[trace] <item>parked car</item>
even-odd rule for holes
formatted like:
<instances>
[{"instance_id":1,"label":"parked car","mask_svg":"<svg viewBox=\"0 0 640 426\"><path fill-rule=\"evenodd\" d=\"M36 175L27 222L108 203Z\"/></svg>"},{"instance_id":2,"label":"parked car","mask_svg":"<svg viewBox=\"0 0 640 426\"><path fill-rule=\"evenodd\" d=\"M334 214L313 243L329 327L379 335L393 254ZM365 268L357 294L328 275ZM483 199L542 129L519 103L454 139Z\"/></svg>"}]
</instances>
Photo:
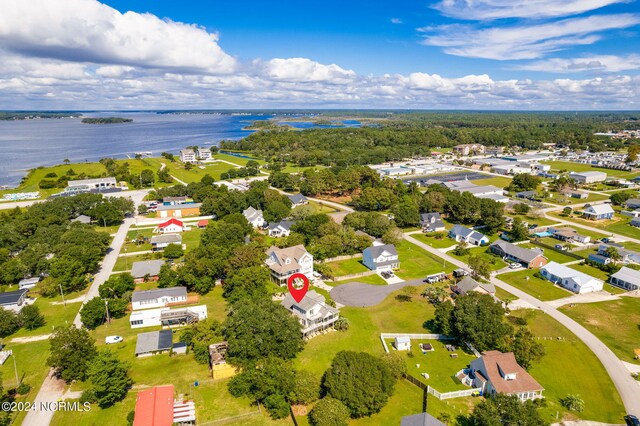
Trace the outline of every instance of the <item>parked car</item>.
<instances>
[{"instance_id":1,"label":"parked car","mask_svg":"<svg viewBox=\"0 0 640 426\"><path fill-rule=\"evenodd\" d=\"M113 335L111 336L107 336L105 339L105 343L108 344L112 344L119 343L123 341L123 336Z\"/></svg>"},{"instance_id":2,"label":"parked car","mask_svg":"<svg viewBox=\"0 0 640 426\"><path fill-rule=\"evenodd\" d=\"M640 426L640 421L637 416L633 415L626 415L624 418L625 421L628 426Z\"/></svg>"},{"instance_id":3,"label":"parked car","mask_svg":"<svg viewBox=\"0 0 640 426\"><path fill-rule=\"evenodd\" d=\"M567 248L559 244L557 244L553 247L557 250L559 250L566 251L567 249Z\"/></svg>"},{"instance_id":4,"label":"parked car","mask_svg":"<svg viewBox=\"0 0 640 426\"><path fill-rule=\"evenodd\" d=\"M470 274L469 273L469 272L463 269L457 269L453 271L453 273L454 277L459 278L457 277L462 277Z\"/></svg>"},{"instance_id":5,"label":"parked car","mask_svg":"<svg viewBox=\"0 0 640 426\"><path fill-rule=\"evenodd\" d=\"M522 267L522 265L518 263L511 263L509 266L510 269L518 269Z\"/></svg>"}]
</instances>

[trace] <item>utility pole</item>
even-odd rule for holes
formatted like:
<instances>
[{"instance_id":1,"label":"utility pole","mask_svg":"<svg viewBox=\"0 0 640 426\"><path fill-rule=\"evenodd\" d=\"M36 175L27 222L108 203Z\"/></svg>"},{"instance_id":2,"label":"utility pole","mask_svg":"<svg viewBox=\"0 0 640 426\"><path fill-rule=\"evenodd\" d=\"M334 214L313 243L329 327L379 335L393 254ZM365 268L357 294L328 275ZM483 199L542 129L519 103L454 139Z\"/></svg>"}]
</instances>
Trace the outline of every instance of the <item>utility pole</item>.
<instances>
[{"instance_id":1,"label":"utility pole","mask_svg":"<svg viewBox=\"0 0 640 426\"><path fill-rule=\"evenodd\" d=\"M16 362L16 357L13 353L13 350L11 354L12 356L14 365L14 369L16 381L16 386L18 386L20 385Z\"/></svg>"},{"instance_id":2,"label":"utility pole","mask_svg":"<svg viewBox=\"0 0 640 426\"><path fill-rule=\"evenodd\" d=\"M108 307L108 300L105 300L105 305L107 321L110 325L110 319Z\"/></svg>"},{"instance_id":3,"label":"utility pole","mask_svg":"<svg viewBox=\"0 0 640 426\"><path fill-rule=\"evenodd\" d=\"M60 291L63 301L65 307L66 309L66 301L64 297L63 290L61 284L62 283L59 283L59 287Z\"/></svg>"}]
</instances>

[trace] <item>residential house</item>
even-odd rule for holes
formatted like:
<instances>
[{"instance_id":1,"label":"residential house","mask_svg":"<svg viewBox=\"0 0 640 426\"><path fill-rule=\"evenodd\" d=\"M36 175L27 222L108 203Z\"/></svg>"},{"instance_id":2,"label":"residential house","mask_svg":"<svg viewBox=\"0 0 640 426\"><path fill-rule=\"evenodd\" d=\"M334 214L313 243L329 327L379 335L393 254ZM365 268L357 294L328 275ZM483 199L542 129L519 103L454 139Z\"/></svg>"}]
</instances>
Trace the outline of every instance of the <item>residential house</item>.
<instances>
[{"instance_id":1,"label":"residential house","mask_svg":"<svg viewBox=\"0 0 640 426\"><path fill-rule=\"evenodd\" d=\"M542 393L544 389L531 375L518 364L512 352L504 353L497 351L485 351L481 357L474 360L470 363L470 375L473 381L472 386L475 388L480 388L483 395L488 396L499 393L510 395L515 395L522 401L542 398Z\"/></svg>"},{"instance_id":2,"label":"residential house","mask_svg":"<svg viewBox=\"0 0 640 426\"><path fill-rule=\"evenodd\" d=\"M454 285L452 286L452 290L457 294L461 295L465 295L470 292L476 292L484 294L488 294L494 297L496 292L495 286L491 283L479 282L469 276L465 276L464 278Z\"/></svg>"},{"instance_id":3,"label":"residential house","mask_svg":"<svg viewBox=\"0 0 640 426\"><path fill-rule=\"evenodd\" d=\"M299 193L298 194L288 195L287 196L291 202L292 204L292 208L299 207L297 206L305 205L309 203L309 200L303 195Z\"/></svg>"},{"instance_id":4,"label":"residential house","mask_svg":"<svg viewBox=\"0 0 640 426\"><path fill-rule=\"evenodd\" d=\"M170 426L174 424L183 426L195 424L196 420L195 411L195 405L193 401L180 401L174 400L174 385L167 385L165 386L155 386L149 389L142 390L137 393L133 426Z\"/></svg>"},{"instance_id":5,"label":"residential house","mask_svg":"<svg viewBox=\"0 0 640 426\"><path fill-rule=\"evenodd\" d=\"M210 149L206 148L202 147L204 148L199 148L197 151L197 155L198 159L202 161L206 161L212 159L212 153Z\"/></svg>"},{"instance_id":6,"label":"residential house","mask_svg":"<svg viewBox=\"0 0 640 426\"><path fill-rule=\"evenodd\" d=\"M626 290L640 290L640 271L635 270L624 266L617 272L610 277L610 282L611 284L622 288Z\"/></svg>"},{"instance_id":7,"label":"residential house","mask_svg":"<svg viewBox=\"0 0 640 426\"><path fill-rule=\"evenodd\" d=\"M483 234L479 232L461 225L457 224L449 231L449 237L453 239L458 242L465 242L470 244L479 246L484 245L489 243L489 238Z\"/></svg>"},{"instance_id":8,"label":"residential house","mask_svg":"<svg viewBox=\"0 0 640 426\"><path fill-rule=\"evenodd\" d=\"M91 217L86 215L80 215L70 221L72 222L76 222L84 224L90 224L91 222Z\"/></svg>"},{"instance_id":9,"label":"residential house","mask_svg":"<svg viewBox=\"0 0 640 426\"><path fill-rule=\"evenodd\" d=\"M160 288L156 289L143 291L135 291L132 295L132 309L135 310L165 307L178 304L183 304L187 302L187 287L179 286L177 287Z\"/></svg>"},{"instance_id":10,"label":"residential house","mask_svg":"<svg viewBox=\"0 0 640 426\"><path fill-rule=\"evenodd\" d=\"M158 206L156 210L159 218L164 218L173 217L177 217L200 216L200 211L201 203L184 203L186 204L162 205Z\"/></svg>"},{"instance_id":11,"label":"residential house","mask_svg":"<svg viewBox=\"0 0 640 426\"><path fill-rule=\"evenodd\" d=\"M290 235L291 229L290 229L294 222L284 220L277 223L273 223L268 225L268 232L269 236L274 237L285 237Z\"/></svg>"},{"instance_id":12,"label":"residential house","mask_svg":"<svg viewBox=\"0 0 640 426\"><path fill-rule=\"evenodd\" d=\"M629 224L632 226L636 227L640 227L640 217L635 217L637 218L633 218Z\"/></svg>"},{"instance_id":13,"label":"residential house","mask_svg":"<svg viewBox=\"0 0 640 426\"><path fill-rule=\"evenodd\" d=\"M445 424L436 418L425 412L426 413L421 413L402 417L400 426L446 426Z\"/></svg>"},{"instance_id":14,"label":"residential house","mask_svg":"<svg viewBox=\"0 0 640 426\"><path fill-rule=\"evenodd\" d=\"M625 202L625 206L630 209L634 210L636 209L640 209L640 199L632 198L634 199L629 199Z\"/></svg>"},{"instance_id":15,"label":"residential house","mask_svg":"<svg viewBox=\"0 0 640 426\"><path fill-rule=\"evenodd\" d=\"M173 333L171 330L158 330L160 331L147 332L138 334L135 351L135 357L142 357L154 355L170 351L172 347Z\"/></svg>"},{"instance_id":16,"label":"residential house","mask_svg":"<svg viewBox=\"0 0 640 426\"><path fill-rule=\"evenodd\" d=\"M170 233L179 233L184 231L185 227L183 222L175 218L171 218L171 219L158 225L154 231L161 234Z\"/></svg>"},{"instance_id":17,"label":"residential house","mask_svg":"<svg viewBox=\"0 0 640 426\"><path fill-rule=\"evenodd\" d=\"M534 200L537 196L537 192L535 191L523 191L515 194L516 197L519 198L523 199Z\"/></svg>"},{"instance_id":18,"label":"residential house","mask_svg":"<svg viewBox=\"0 0 640 426\"><path fill-rule=\"evenodd\" d=\"M164 264L164 260L160 259L155 260L139 261L132 263L131 274L134 279L134 283L141 283L145 281L154 281L158 280L160 271L163 264Z\"/></svg>"},{"instance_id":19,"label":"residential house","mask_svg":"<svg viewBox=\"0 0 640 426\"><path fill-rule=\"evenodd\" d=\"M371 270L378 272L388 270L398 269L400 264L398 257L398 253L394 245L390 244L385 244L381 245L374 245L365 249L363 252L363 259L362 261L365 266Z\"/></svg>"},{"instance_id":20,"label":"residential house","mask_svg":"<svg viewBox=\"0 0 640 426\"><path fill-rule=\"evenodd\" d=\"M29 278L26 278L19 281L18 286L20 290L25 289L30 289L36 286L40 280L40 277L33 277Z\"/></svg>"},{"instance_id":21,"label":"residential house","mask_svg":"<svg viewBox=\"0 0 640 426\"><path fill-rule=\"evenodd\" d=\"M583 211L581 213L584 218L592 220L599 220L612 219L614 215L614 211L610 204L600 204L596 205L586 204Z\"/></svg>"},{"instance_id":22,"label":"residential house","mask_svg":"<svg viewBox=\"0 0 640 426\"><path fill-rule=\"evenodd\" d=\"M420 222L422 227L423 232L440 232L445 230L445 226L442 221L440 213L436 212L431 213L425 213L421 214L421 218Z\"/></svg>"},{"instance_id":23,"label":"residential house","mask_svg":"<svg viewBox=\"0 0 640 426\"><path fill-rule=\"evenodd\" d=\"M267 250L267 258L265 262L271 272L271 277L273 281L282 286L286 286L288 278L295 273L301 273L311 280L313 276L313 256L307 251L303 245L298 245L281 249L273 246Z\"/></svg>"},{"instance_id":24,"label":"residential house","mask_svg":"<svg viewBox=\"0 0 640 426\"><path fill-rule=\"evenodd\" d=\"M571 198L582 199L586 199L588 198L588 194L587 192L579 191L573 191L569 193L569 195Z\"/></svg>"},{"instance_id":25,"label":"residential house","mask_svg":"<svg viewBox=\"0 0 640 426\"><path fill-rule=\"evenodd\" d=\"M255 228L262 228L267 224L263 216L263 212L254 208L250 206L242 212L244 216L251 225Z\"/></svg>"},{"instance_id":26,"label":"residential house","mask_svg":"<svg viewBox=\"0 0 640 426\"><path fill-rule=\"evenodd\" d=\"M489 250L493 253L507 260L519 263L528 268L538 268L548 264L548 259L544 257L540 249L528 249L502 240L498 240L489 246Z\"/></svg>"},{"instance_id":27,"label":"residential house","mask_svg":"<svg viewBox=\"0 0 640 426\"><path fill-rule=\"evenodd\" d=\"M13 311L17 313L27 304L27 297L28 289L13 290L15 291L4 292L0 293L0 308L1 308Z\"/></svg>"},{"instance_id":28,"label":"residential house","mask_svg":"<svg viewBox=\"0 0 640 426\"><path fill-rule=\"evenodd\" d=\"M603 255L597 254L589 254L588 259L589 261L602 265L607 265L611 263L612 259L609 257Z\"/></svg>"},{"instance_id":29,"label":"residential house","mask_svg":"<svg viewBox=\"0 0 640 426\"><path fill-rule=\"evenodd\" d=\"M615 248L621 258L620 261L625 264L632 263L640 264L640 253L627 249L620 245L616 244L601 244L598 248L598 254L604 256L609 257L608 248Z\"/></svg>"},{"instance_id":30,"label":"residential house","mask_svg":"<svg viewBox=\"0 0 640 426\"><path fill-rule=\"evenodd\" d=\"M156 252L157 251L163 251L168 245L173 244L177 244L182 246L182 236L179 234L162 234L164 235L153 236L151 239L152 251Z\"/></svg>"},{"instance_id":31,"label":"residential house","mask_svg":"<svg viewBox=\"0 0 640 426\"><path fill-rule=\"evenodd\" d=\"M323 296L312 290L307 292L305 296L300 302L296 302L290 293L286 294L284 300L280 303L295 316L302 326L303 337L310 338L319 333L332 327L339 317L339 310L327 304Z\"/></svg>"},{"instance_id":32,"label":"residential house","mask_svg":"<svg viewBox=\"0 0 640 426\"><path fill-rule=\"evenodd\" d=\"M184 150L180 150L180 160L184 163L195 163L197 160L195 151L192 149L182 149Z\"/></svg>"},{"instance_id":33,"label":"residential house","mask_svg":"<svg viewBox=\"0 0 640 426\"><path fill-rule=\"evenodd\" d=\"M571 228L558 228L558 229L550 227L547 231L551 233L553 237L559 240L570 243L577 242L585 244L589 243L590 239L590 236L580 234L575 230Z\"/></svg>"},{"instance_id":34,"label":"residential house","mask_svg":"<svg viewBox=\"0 0 640 426\"><path fill-rule=\"evenodd\" d=\"M541 274L548 280L566 289L579 294L600 291L603 289L603 282L591 276L556 262L551 262L541 268Z\"/></svg>"},{"instance_id":35,"label":"residential house","mask_svg":"<svg viewBox=\"0 0 640 426\"><path fill-rule=\"evenodd\" d=\"M575 180L578 183L582 184L586 184L599 182L603 182L607 179L607 174L603 172L597 171L588 171L584 172L571 172L569 176L570 178Z\"/></svg>"},{"instance_id":36,"label":"residential house","mask_svg":"<svg viewBox=\"0 0 640 426\"><path fill-rule=\"evenodd\" d=\"M399 336L394 338L394 345L397 351L410 351L411 349L411 341L410 337L406 336Z\"/></svg>"},{"instance_id":37,"label":"residential house","mask_svg":"<svg viewBox=\"0 0 640 426\"><path fill-rule=\"evenodd\" d=\"M131 328L140 328L156 326L162 326L167 327L187 325L203 320L207 318L207 305L197 305L195 306L172 308L166 307L162 308L138 310L132 312L129 320Z\"/></svg>"},{"instance_id":38,"label":"residential house","mask_svg":"<svg viewBox=\"0 0 640 426\"><path fill-rule=\"evenodd\" d=\"M547 164L531 164L531 168L537 173L539 174L543 174L548 172L551 170L551 166Z\"/></svg>"},{"instance_id":39,"label":"residential house","mask_svg":"<svg viewBox=\"0 0 640 426\"><path fill-rule=\"evenodd\" d=\"M472 154L474 155L481 154L485 154L485 146L480 144L461 144L453 147L453 152L456 154L462 155L464 156Z\"/></svg>"}]
</instances>

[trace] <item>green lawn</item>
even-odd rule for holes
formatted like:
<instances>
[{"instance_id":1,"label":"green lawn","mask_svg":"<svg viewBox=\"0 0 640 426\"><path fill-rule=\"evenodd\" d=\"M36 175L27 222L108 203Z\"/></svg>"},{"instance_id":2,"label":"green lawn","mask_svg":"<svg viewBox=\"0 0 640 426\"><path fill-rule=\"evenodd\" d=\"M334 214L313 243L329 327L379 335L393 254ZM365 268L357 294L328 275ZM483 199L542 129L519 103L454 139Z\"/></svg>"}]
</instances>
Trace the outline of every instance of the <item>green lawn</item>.
<instances>
[{"instance_id":1,"label":"green lawn","mask_svg":"<svg viewBox=\"0 0 640 426\"><path fill-rule=\"evenodd\" d=\"M231 162L241 166L245 166L251 159L257 162L261 165L267 164L264 160L256 157L250 158L244 158L238 157L231 155L218 153L213 156L214 158ZM242 152L242 154L248 156L252 156L247 152Z\"/></svg>"},{"instance_id":2,"label":"green lawn","mask_svg":"<svg viewBox=\"0 0 640 426\"><path fill-rule=\"evenodd\" d=\"M492 254L488 251L488 247L474 247L469 249L469 254L458 256L452 251L447 252L447 254L457 259L462 261L467 264L470 257L473 256L479 256L485 259L489 262L491 266L491 270L494 271L501 269L508 265L498 256Z\"/></svg>"},{"instance_id":3,"label":"green lawn","mask_svg":"<svg viewBox=\"0 0 640 426\"><path fill-rule=\"evenodd\" d=\"M536 336L549 339L540 341L545 346L546 355L528 371L545 389L544 394L548 405L540 410L544 420L550 424L558 421L578 418L608 423L620 424L625 411L617 392L602 364L586 345L562 325L542 312L533 310L517 310L510 315L527 318L528 326ZM585 410L581 413L569 412L558 402L569 394L578 394L585 401ZM559 420L556 420L556 413L559 413ZM580 360L574 362L568 360Z\"/></svg>"},{"instance_id":4,"label":"green lawn","mask_svg":"<svg viewBox=\"0 0 640 426\"><path fill-rule=\"evenodd\" d=\"M146 253L130 256L120 256L117 260L113 270L114 272L130 270L133 263L139 261L155 259L158 259L162 258L161 253Z\"/></svg>"},{"instance_id":5,"label":"green lawn","mask_svg":"<svg viewBox=\"0 0 640 426\"><path fill-rule=\"evenodd\" d=\"M451 239L446 236L444 238L438 239L434 237L429 234L413 234L410 236L418 240L435 248L448 248L457 244L454 240Z\"/></svg>"},{"instance_id":6,"label":"green lawn","mask_svg":"<svg viewBox=\"0 0 640 426\"><path fill-rule=\"evenodd\" d=\"M623 297L618 300L585 304L565 305L560 310L577 321L592 332L610 348L622 360L633 363L640 363L639 361L634 359L634 350L640 347L640 310L640 298Z\"/></svg>"},{"instance_id":7,"label":"green lawn","mask_svg":"<svg viewBox=\"0 0 640 426\"><path fill-rule=\"evenodd\" d=\"M556 250L544 248L530 243L526 243L524 244L518 244L519 246L532 249L536 248L538 249L542 249L544 255L550 262L554 261L558 263L565 263L577 260L576 259ZM558 239L554 241L559 241Z\"/></svg>"},{"instance_id":8,"label":"green lawn","mask_svg":"<svg viewBox=\"0 0 640 426\"><path fill-rule=\"evenodd\" d=\"M333 282L329 280L324 283L331 286L336 286L347 283L352 282L358 282L375 285L388 285L386 281L381 277L377 274L371 274L373 275L364 276L345 280Z\"/></svg>"},{"instance_id":9,"label":"green lawn","mask_svg":"<svg viewBox=\"0 0 640 426\"><path fill-rule=\"evenodd\" d=\"M337 212L338 210L321 202L311 201L308 204L314 207L317 213L323 213L328 214Z\"/></svg>"},{"instance_id":10,"label":"green lawn","mask_svg":"<svg viewBox=\"0 0 640 426\"><path fill-rule=\"evenodd\" d=\"M144 251L148 251L152 249L150 241L140 244L134 242L137 238L142 237L146 238L150 240L154 236L153 229L141 229L135 230L135 229L127 232L126 241L121 250L121 253L130 253Z\"/></svg>"},{"instance_id":11,"label":"green lawn","mask_svg":"<svg viewBox=\"0 0 640 426\"><path fill-rule=\"evenodd\" d=\"M496 297L502 301L512 300L511 301L518 299L517 298L517 297L503 289L499 287L496 287Z\"/></svg>"},{"instance_id":12,"label":"green lawn","mask_svg":"<svg viewBox=\"0 0 640 426\"><path fill-rule=\"evenodd\" d=\"M354 258L352 259L344 260L340 261L327 263L326 265L330 267L336 277L370 271L362 262L362 258Z\"/></svg>"},{"instance_id":13,"label":"green lawn","mask_svg":"<svg viewBox=\"0 0 640 426\"><path fill-rule=\"evenodd\" d=\"M441 258L421 249L408 241L404 240L395 246L399 254L400 265L400 269L396 272L399 277L406 280L419 278L423 278L428 275L440 272L451 272L455 268L453 264L446 262Z\"/></svg>"},{"instance_id":14,"label":"green lawn","mask_svg":"<svg viewBox=\"0 0 640 426\"><path fill-rule=\"evenodd\" d=\"M54 327L65 326L72 323L81 306L80 302L74 303L69 303L65 306L64 304L52 304L55 302L62 302L62 297L59 295L53 298L46 298L38 295L34 305L38 307L45 318L45 325L33 330L20 329L9 338L43 335L51 333ZM84 291L64 295L66 300L74 299L84 294Z\"/></svg>"},{"instance_id":15,"label":"green lawn","mask_svg":"<svg viewBox=\"0 0 640 426\"><path fill-rule=\"evenodd\" d=\"M554 191L550 191L551 197L545 200L555 204L568 205L579 204L589 202L600 201L609 199L609 195L605 195L593 193L588 193L587 198L583 199L577 198L573 198L567 195L566 197L561 195Z\"/></svg>"},{"instance_id":16,"label":"green lawn","mask_svg":"<svg viewBox=\"0 0 640 426\"><path fill-rule=\"evenodd\" d=\"M473 180L472 182L477 185L492 185L497 187L502 188L506 187L510 185L512 180L511 178L505 177L493 176L495 177L489 177L485 179Z\"/></svg>"},{"instance_id":17,"label":"green lawn","mask_svg":"<svg viewBox=\"0 0 640 426\"><path fill-rule=\"evenodd\" d=\"M506 215L514 218L518 217L524 222L526 222L531 225L536 224L539 226L549 226L557 224L557 222L553 220L549 219L545 217L530 217L526 215L510 214Z\"/></svg>"},{"instance_id":18,"label":"green lawn","mask_svg":"<svg viewBox=\"0 0 640 426\"><path fill-rule=\"evenodd\" d=\"M557 171L564 170L576 172L591 171L598 171L605 172L609 176L622 177L620 178L630 179L636 176L638 173L624 171L600 168L596 167L592 167L591 165L587 164L578 163L562 161L547 161L544 163L551 165L552 170Z\"/></svg>"},{"instance_id":19,"label":"green lawn","mask_svg":"<svg viewBox=\"0 0 640 426\"><path fill-rule=\"evenodd\" d=\"M564 218L564 219L573 221L573 222L587 226L600 229L605 233L614 233L633 238L640 239L640 229L630 226L629 224L632 218L618 214L616 214L613 220L605 220L595 221L584 219L580 217L574 216L570 218ZM588 230L584 230L583 228L576 228L577 231L586 235L590 235ZM559 212L551 212L549 215L562 218ZM605 234L598 234L596 235L603 235L597 239L609 236Z\"/></svg>"},{"instance_id":20,"label":"green lawn","mask_svg":"<svg viewBox=\"0 0 640 426\"><path fill-rule=\"evenodd\" d=\"M593 277L601 280L606 282L609 278L609 274L597 268L583 263L584 264L577 264L569 265L569 267L573 269L584 273Z\"/></svg>"},{"instance_id":21,"label":"green lawn","mask_svg":"<svg viewBox=\"0 0 640 426\"><path fill-rule=\"evenodd\" d=\"M557 286L547 280L535 277L534 275L538 270L523 269L516 272L510 272L501 274L496 277L515 287L543 301L553 300L570 296L572 293Z\"/></svg>"}]
</instances>

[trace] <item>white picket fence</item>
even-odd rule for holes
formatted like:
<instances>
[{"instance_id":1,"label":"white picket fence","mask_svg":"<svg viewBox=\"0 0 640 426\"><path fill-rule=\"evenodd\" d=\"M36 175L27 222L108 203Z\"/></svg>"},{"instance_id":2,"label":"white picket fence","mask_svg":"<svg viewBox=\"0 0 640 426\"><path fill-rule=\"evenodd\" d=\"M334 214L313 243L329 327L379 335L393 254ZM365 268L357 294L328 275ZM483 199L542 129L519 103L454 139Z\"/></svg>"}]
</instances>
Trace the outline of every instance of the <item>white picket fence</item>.
<instances>
[{"instance_id":1,"label":"white picket fence","mask_svg":"<svg viewBox=\"0 0 640 426\"><path fill-rule=\"evenodd\" d=\"M452 337L441 334L424 334L390 333L380 333L380 338L384 349L388 354L389 350L385 340L386 339L394 339L397 337L407 337L411 339L426 340L453 340Z\"/></svg>"},{"instance_id":2,"label":"white picket fence","mask_svg":"<svg viewBox=\"0 0 640 426\"><path fill-rule=\"evenodd\" d=\"M450 399L455 398L471 396L475 393L481 392L482 388L474 388L465 390L455 391L443 393L439 392L435 389L429 386L427 388L427 392L433 395L440 400Z\"/></svg>"}]
</instances>

